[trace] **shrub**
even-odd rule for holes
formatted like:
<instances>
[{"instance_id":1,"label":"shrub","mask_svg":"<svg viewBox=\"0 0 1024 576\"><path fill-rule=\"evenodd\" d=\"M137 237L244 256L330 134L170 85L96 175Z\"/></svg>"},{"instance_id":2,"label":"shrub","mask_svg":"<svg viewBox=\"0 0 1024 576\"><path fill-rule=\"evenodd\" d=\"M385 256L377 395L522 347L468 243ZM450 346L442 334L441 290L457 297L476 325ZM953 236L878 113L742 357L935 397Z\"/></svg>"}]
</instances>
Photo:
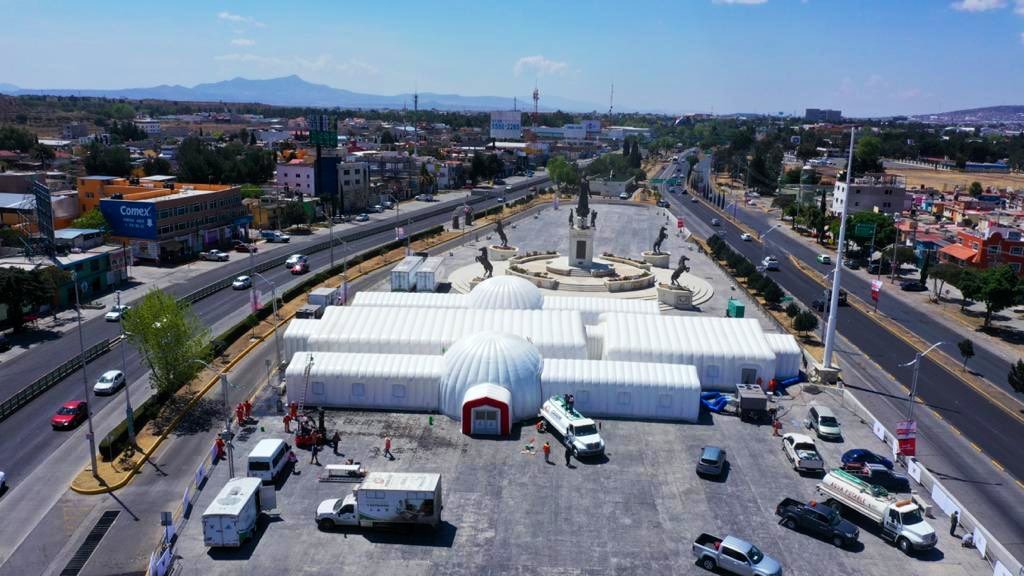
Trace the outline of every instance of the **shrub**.
<instances>
[{"instance_id":1,"label":"shrub","mask_svg":"<svg viewBox=\"0 0 1024 576\"><path fill-rule=\"evenodd\" d=\"M747 276L747 282L748 286L753 290L757 291L761 291L761 285L764 279L763 275L756 270Z\"/></svg>"},{"instance_id":2,"label":"shrub","mask_svg":"<svg viewBox=\"0 0 1024 576\"><path fill-rule=\"evenodd\" d=\"M796 317L801 311L799 305L794 302L790 302L785 310L786 315L791 319Z\"/></svg>"},{"instance_id":3,"label":"shrub","mask_svg":"<svg viewBox=\"0 0 1024 576\"><path fill-rule=\"evenodd\" d=\"M797 315L793 320L793 327L799 332L803 334L815 330L818 326L818 317L810 311L804 310Z\"/></svg>"}]
</instances>

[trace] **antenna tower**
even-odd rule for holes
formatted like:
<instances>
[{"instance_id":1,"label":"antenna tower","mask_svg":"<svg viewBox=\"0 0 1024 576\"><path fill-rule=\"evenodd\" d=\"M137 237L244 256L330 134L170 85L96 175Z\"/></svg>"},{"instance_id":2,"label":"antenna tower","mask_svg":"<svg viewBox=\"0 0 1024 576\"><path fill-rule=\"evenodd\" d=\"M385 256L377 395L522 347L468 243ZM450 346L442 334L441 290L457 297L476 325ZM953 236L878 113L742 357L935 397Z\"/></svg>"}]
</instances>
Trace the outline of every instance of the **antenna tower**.
<instances>
[{"instance_id":1,"label":"antenna tower","mask_svg":"<svg viewBox=\"0 0 1024 576\"><path fill-rule=\"evenodd\" d=\"M532 94L533 104L533 110L531 120L533 126L537 126L539 119L539 91L535 82L535 88Z\"/></svg>"},{"instance_id":2,"label":"antenna tower","mask_svg":"<svg viewBox=\"0 0 1024 576\"><path fill-rule=\"evenodd\" d=\"M614 82L612 82L611 85L610 95L609 102L609 108L608 113L610 117L613 113L614 93Z\"/></svg>"}]
</instances>

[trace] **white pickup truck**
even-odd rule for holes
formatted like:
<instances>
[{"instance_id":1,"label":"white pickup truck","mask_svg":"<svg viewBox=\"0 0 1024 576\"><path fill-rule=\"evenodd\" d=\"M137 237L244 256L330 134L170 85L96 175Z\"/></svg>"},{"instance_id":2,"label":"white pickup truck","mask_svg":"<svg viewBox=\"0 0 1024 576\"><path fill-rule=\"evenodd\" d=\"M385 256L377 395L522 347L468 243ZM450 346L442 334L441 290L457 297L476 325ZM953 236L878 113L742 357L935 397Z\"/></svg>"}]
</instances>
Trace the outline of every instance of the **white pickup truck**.
<instances>
[{"instance_id":1,"label":"white pickup truck","mask_svg":"<svg viewBox=\"0 0 1024 576\"><path fill-rule=\"evenodd\" d=\"M441 474L423 473L399 473L371 472L353 492L345 497L325 500L319 504L315 517L318 527L324 531L339 526L373 527L377 526L421 524L436 527L440 524L442 507Z\"/></svg>"},{"instance_id":2,"label":"white pickup truck","mask_svg":"<svg viewBox=\"0 0 1024 576\"><path fill-rule=\"evenodd\" d=\"M824 470L824 463L822 458L817 450L813 439L803 434L793 433L788 433L783 435L782 440L782 448L786 456L792 463L795 470L807 472L819 472Z\"/></svg>"},{"instance_id":3,"label":"white pickup truck","mask_svg":"<svg viewBox=\"0 0 1024 576\"><path fill-rule=\"evenodd\" d=\"M199 258L203 260L212 261L228 261L230 257L229 254L219 250L213 249L214 250L204 251L199 253Z\"/></svg>"},{"instance_id":4,"label":"white pickup truck","mask_svg":"<svg viewBox=\"0 0 1024 576\"><path fill-rule=\"evenodd\" d=\"M605 450L605 443L599 434L597 423L579 413L575 408L570 406L566 395L557 395L552 397L543 404L539 415L545 420L550 428L561 437L562 443L568 446L575 457L596 456L603 454Z\"/></svg>"}]
</instances>

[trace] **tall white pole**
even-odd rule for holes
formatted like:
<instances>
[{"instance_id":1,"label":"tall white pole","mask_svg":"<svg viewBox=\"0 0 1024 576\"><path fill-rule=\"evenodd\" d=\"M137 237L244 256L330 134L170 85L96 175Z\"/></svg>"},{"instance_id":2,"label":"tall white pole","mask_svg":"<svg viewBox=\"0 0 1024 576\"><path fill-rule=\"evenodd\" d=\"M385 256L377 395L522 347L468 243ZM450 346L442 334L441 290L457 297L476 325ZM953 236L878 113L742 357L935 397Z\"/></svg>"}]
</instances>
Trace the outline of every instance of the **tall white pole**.
<instances>
[{"instance_id":1,"label":"tall white pole","mask_svg":"<svg viewBox=\"0 0 1024 576\"><path fill-rule=\"evenodd\" d=\"M829 304L828 328L825 338L825 347L823 361L823 366L827 369L832 366L832 356L834 348L836 326L838 319L837 311L841 284L840 280L841 276L845 240L847 207L850 194L851 177L853 168L853 158L855 135L855 128L851 128L851 140L846 174L845 191L840 214L840 226L836 258Z\"/></svg>"},{"instance_id":2,"label":"tall white pole","mask_svg":"<svg viewBox=\"0 0 1024 576\"><path fill-rule=\"evenodd\" d=\"M84 393L84 398L86 402L86 412L88 428L88 432L87 436L91 461L92 471L94 477L99 478L96 455L95 438L92 417L92 404L89 400L89 384L86 367L84 340L82 329L82 317L77 278L77 274L72 273L72 278L75 290L75 299L80 347L80 368L83 377Z\"/></svg>"}]
</instances>

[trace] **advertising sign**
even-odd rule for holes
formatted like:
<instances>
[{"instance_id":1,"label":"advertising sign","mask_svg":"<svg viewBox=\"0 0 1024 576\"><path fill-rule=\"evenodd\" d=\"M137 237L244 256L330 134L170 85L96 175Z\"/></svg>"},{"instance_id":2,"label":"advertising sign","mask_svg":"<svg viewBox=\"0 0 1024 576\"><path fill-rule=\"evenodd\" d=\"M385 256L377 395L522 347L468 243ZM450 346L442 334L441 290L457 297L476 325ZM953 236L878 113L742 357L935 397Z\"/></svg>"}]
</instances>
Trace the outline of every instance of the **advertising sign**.
<instances>
[{"instance_id":1,"label":"advertising sign","mask_svg":"<svg viewBox=\"0 0 1024 576\"><path fill-rule=\"evenodd\" d=\"M896 435L899 445L899 451L905 456L916 456L916 421L912 420L899 420L896 426Z\"/></svg>"},{"instance_id":2,"label":"advertising sign","mask_svg":"<svg viewBox=\"0 0 1024 576\"><path fill-rule=\"evenodd\" d=\"M157 239L156 210L155 203L118 200L110 199L104 199L99 202L101 212L111 227L112 235L134 238Z\"/></svg>"},{"instance_id":3,"label":"advertising sign","mask_svg":"<svg viewBox=\"0 0 1024 576\"><path fill-rule=\"evenodd\" d=\"M883 283L879 280L872 280L871 285L871 299L876 302L879 300L879 297L882 286Z\"/></svg>"},{"instance_id":4,"label":"advertising sign","mask_svg":"<svg viewBox=\"0 0 1024 576\"><path fill-rule=\"evenodd\" d=\"M52 256L54 253L54 227L53 220L52 199L49 188L37 180L32 183L32 191L34 196L38 230L44 239L47 253Z\"/></svg>"},{"instance_id":5,"label":"advertising sign","mask_svg":"<svg viewBox=\"0 0 1024 576\"><path fill-rule=\"evenodd\" d=\"M522 114L518 111L495 111L490 113L490 137L497 139L521 139L522 135Z\"/></svg>"},{"instance_id":6,"label":"advertising sign","mask_svg":"<svg viewBox=\"0 0 1024 576\"><path fill-rule=\"evenodd\" d=\"M678 217L677 220L677 227L678 229L682 229L685 227L684 220L682 217Z\"/></svg>"}]
</instances>

